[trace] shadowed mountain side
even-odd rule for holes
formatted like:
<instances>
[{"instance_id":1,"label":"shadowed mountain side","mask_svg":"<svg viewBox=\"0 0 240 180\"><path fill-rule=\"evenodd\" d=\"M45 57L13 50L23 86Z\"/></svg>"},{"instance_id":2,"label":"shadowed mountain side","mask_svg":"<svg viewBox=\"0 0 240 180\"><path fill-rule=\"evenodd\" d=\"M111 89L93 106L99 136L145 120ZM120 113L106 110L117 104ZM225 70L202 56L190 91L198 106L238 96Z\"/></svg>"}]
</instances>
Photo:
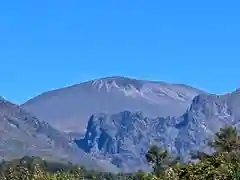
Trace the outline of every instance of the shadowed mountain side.
<instances>
[{"instance_id":1,"label":"shadowed mountain side","mask_svg":"<svg viewBox=\"0 0 240 180\"><path fill-rule=\"evenodd\" d=\"M20 158L24 156L38 156L51 161L63 162L65 163L69 162L86 166L87 168L91 168L116 170L114 166L106 162L102 161L98 161L77 147L75 143L71 140L67 134L60 132L52 127L47 123L38 119L20 108L20 107L5 100L1 98L0 103L0 159L10 160L11 159Z\"/></svg>"}]
</instances>

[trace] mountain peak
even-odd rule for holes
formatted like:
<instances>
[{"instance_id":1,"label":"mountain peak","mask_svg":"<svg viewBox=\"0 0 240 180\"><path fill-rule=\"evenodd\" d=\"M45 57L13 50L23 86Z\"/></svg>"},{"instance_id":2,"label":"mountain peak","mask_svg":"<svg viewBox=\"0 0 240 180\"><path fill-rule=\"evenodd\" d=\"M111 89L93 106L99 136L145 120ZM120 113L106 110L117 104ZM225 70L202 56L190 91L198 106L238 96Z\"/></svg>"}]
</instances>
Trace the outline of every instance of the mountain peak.
<instances>
[{"instance_id":1,"label":"mountain peak","mask_svg":"<svg viewBox=\"0 0 240 180\"><path fill-rule=\"evenodd\" d=\"M107 76L99 79L108 80L127 80L134 79L136 78L132 78L125 76Z\"/></svg>"},{"instance_id":2,"label":"mountain peak","mask_svg":"<svg viewBox=\"0 0 240 180\"><path fill-rule=\"evenodd\" d=\"M120 76L112 76L110 77L106 77L98 79L92 80L91 82L95 87L99 88L106 87L107 89L115 87L116 88L126 89L137 88L135 89L140 90L143 85L143 81L131 78Z\"/></svg>"},{"instance_id":3,"label":"mountain peak","mask_svg":"<svg viewBox=\"0 0 240 180\"><path fill-rule=\"evenodd\" d=\"M147 116L154 117L159 116L163 117L170 116L178 116L182 115L190 105L192 98L203 92L197 89L183 85L160 82L148 80L138 80L133 78L118 76L112 76L93 80L67 87L44 93L24 103L21 107L32 113L41 119L45 120L58 129L68 131L84 132L88 119L92 114L99 113L117 113L125 110L134 111L141 111Z\"/></svg>"}]
</instances>

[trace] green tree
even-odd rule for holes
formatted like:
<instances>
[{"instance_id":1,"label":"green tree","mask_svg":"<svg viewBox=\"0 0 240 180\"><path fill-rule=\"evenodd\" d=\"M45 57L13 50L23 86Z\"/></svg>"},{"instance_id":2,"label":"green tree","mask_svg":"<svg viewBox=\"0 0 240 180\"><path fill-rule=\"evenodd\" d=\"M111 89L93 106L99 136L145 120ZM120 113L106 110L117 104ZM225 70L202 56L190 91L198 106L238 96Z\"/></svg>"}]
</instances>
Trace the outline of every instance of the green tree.
<instances>
[{"instance_id":1,"label":"green tree","mask_svg":"<svg viewBox=\"0 0 240 180\"><path fill-rule=\"evenodd\" d=\"M171 166L175 165L178 161L178 160L169 155L168 151L159 147L155 145L151 147L150 148L148 152L147 151L146 157L147 161L152 165L154 172L154 174L158 176L159 177L164 170Z\"/></svg>"},{"instance_id":2,"label":"green tree","mask_svg":"<svg viewBox=\"0 0 240 180\"><path fill-rule=\"evenodd\" d=\"M237 130L235 127L227 126L225 127L220 129L220 132L217 133L216 132L214 141L209 143L210 146L216 149L217 152L239 152L240 148L240 138L238 135Z\"/></svg>"}]
</instances>

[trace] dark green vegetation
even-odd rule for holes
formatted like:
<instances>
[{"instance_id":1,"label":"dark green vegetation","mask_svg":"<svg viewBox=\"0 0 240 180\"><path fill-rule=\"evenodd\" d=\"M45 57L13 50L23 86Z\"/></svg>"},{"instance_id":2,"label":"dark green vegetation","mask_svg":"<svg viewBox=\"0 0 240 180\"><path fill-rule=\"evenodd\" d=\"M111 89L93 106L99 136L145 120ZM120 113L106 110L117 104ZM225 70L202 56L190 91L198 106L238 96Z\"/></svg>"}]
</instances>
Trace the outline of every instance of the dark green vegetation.
<instances>
[{"instance_id":1,"label":"dark green vegetation","mask_svg":"<svg viewBox=\"0 0 240 180\"><path fill-rule=\"evenodd\" d=\"M2 162L0 165L1 179L10 180L68 180L91 179L104 179L109 180L120 179L125 180L129 179L138 180L212 180L236 180L240 179L240 139L235 128L231 127L225 127L216 134L214 141L208 144L216 150L215 154L210 155L200 152L197 153L192 157L200 160L196 163L191 162L184 164L180 164L177 159L170 156L167 151L156 146L151 147L146 155L147 160L153 166L153 172L148 174L140 171L134 174L116 174L93 171L89 171L82 167L78 167L71 164L63 164L47 162L38 158L25 157L19 160L15 160L10 162Z\"/></svg>"}]
</instances>

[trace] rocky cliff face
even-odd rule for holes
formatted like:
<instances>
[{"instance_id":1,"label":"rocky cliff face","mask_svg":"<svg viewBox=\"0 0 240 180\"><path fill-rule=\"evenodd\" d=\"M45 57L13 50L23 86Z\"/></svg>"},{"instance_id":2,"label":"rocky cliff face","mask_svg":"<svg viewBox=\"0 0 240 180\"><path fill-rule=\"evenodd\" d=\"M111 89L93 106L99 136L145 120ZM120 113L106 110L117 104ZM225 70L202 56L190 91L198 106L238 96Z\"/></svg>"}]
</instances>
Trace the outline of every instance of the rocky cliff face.
<instances>
[{"instance_id":1,"label":"rocky cliff face","mask_svg":"<svg viewBox=\"0 0 240 180\"><path fill-rule=\"evenodd\" d=\"M200 95L195 98L194 99L190 108L184 115L179 118L177 123L176 127L179 131L177 139L175 140L176 144L176 148L177 148L180 155L185 159L187 158L187 154L193 151L200 149L212 152L212 150L206 147L206 144L220 128L226 125L231 125L236 126L239 130L240 118L239 114L240 106L240 94L239 90L235 91L235 92L227 94L221 96L215 95Z\"/></svg>"},{"instance_id":2,"label":"rocky cliff face","mask_svg":"<svg viewBox=\"0 0 240 180\"><path fill-rule=\"evenodd\" d=\"M88 123L87 132L84 139L76 140L79 147L83 149L87 152L92 154L99 158L108 159L112 163L124 170L138 170L138 168L146 169L148 168L147 163L144 157L149 148L150 144L157 144L162 146L167 147L173 152L177 152L174 141L178 134L178 130L173 126L174 119L168 118L148 118L143 116L142 113L132 113L128 111L125 111L118 114L110 115L103 114L99 114L93 115L90 119Z\"/></svg>"},{"instance_id":3,"label":"rocky cliff face","mask_svg":"<svg viewBox=\"0 0 240 180\"><path fill-rule=\"evenodd\" d=\"M144 156L151 144L156 144L165 148L174 154L180 156L183 161L189 160L189 153L199 150L211 152L214 150L208 148L206 144L220 128L226 125L231 125L239 127L240 121L239 115L240 105L240 91L238 90L232 93L220 96L216 95L203 94L199 95L194 98L190 107L183 115L177 118L150 118L144 117L142 113L133 113L126 111L116 114L111 115L103 114L96 114L91 117L88 123L87 130L84 138L76 141L79 147L83 149L84 151L92 154L99 158L107 159L122 169L134 170L147 167L146 161Z\"/></svg>"}]
</instances>

